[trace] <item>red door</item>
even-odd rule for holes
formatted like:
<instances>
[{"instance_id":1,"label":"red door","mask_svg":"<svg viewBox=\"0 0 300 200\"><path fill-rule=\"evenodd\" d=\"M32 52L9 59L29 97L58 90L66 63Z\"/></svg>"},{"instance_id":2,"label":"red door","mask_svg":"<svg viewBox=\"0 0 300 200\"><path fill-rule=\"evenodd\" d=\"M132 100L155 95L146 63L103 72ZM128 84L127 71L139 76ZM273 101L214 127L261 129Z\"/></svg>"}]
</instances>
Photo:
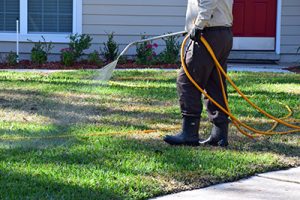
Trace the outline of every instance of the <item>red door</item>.
<instances>
[{"instance_id":1,"label":"red door","mask_svg":"<svg viewBox=\"0 0 300 200\"><path fill-rule=\"evenodd\" d=\"M234 36L239 37L275 37L276 33L276 26L277 4L277 0L234 0L234 6L233 10L234 18L234 23L233 28Z\"/></svg>"}]
</instances>

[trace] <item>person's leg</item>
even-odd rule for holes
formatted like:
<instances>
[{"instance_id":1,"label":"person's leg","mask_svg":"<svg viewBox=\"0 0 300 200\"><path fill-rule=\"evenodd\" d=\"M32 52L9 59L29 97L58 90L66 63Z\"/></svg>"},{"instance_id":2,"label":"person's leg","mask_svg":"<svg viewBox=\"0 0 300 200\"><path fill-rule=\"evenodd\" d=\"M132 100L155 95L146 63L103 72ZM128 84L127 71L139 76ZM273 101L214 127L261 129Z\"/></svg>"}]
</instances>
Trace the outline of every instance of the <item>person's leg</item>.
<instances>
[{"instance_id":1,"label":"person's leg","mask_svg":"<svg viewBox=\"0 0 300 200\"><path fill-rule=\"evenodd\" d=\"M209 119L212 123L213 125L210 137L209 138L205 140L200 142L202 144L206 144L216 146L221 146L223 147L228 146L228 126L229 122L228 115L226 114L222 111L208 99L206 98L205 97L204 101L207 111ZM226 106L224 98L222 92L221 83L218 74L217 70L214 70L210 77L210 78L206 87L206 90L209 95L219 104L224 108L226 109ZM226 99L227 97L227 87L226 82L224 76L222 76L222 80L226 94ZM226 62L220 62L220 63L223 67L224 70L226 70L227 66Z\"/></svg>"},{"instance_id":2,"label":"person's leg","mask_svg":"<svg viewBox=\"0 0 300 200\"><path fill-rule=\"evenodd\" d=\"M211 132L211 136L207 140L199 142L202 144L207 144L217 146L228 146L228 127L229 121L228 116L209 100L205 97L204 102L207 109L209 119L213 123L213 127ZM216 68L215 67L209 78L205 89L208 94L218 103L224 108L226 108L225 101L222 92L221 82ZM224 38L223 43L219 45L224 47L219 59L220 64L226 73L227 71L227 61L232 45L232 38L231 31L220 31L220 38ZM222 80L226 94L227 99L227 90L226 79L222 74ZM221 49L223 47L218 47Z\"/></svg>"},{"instance_id":3,"label":"person's leg","mask_svg":"<svg viewBox=\"0 0 300 200\"><path fill-rule=\"evenodd\" d=\"M203 105L201 92L193 85L186 75L182 68L179 72L177 80L177 87L179 98L179 100L183 121L182 131L178 134L174 136L167 135L164 139L164 141L172 145L199 145L199 133L198 135L200 119ZM204 44L198 44L191 42L188 47L185 58L186 64L189 72L198 84L202 87L204 87L213 68L213 62L211 58L203 45Z\"/></svg>"},{"instance_id":4,"label":"person's leg","mask_svg":"<svg viewBox=\"0 0 300 200\"><path fill-rule=\"evenodd\" d=\"M210 76L205 89L208 95L210 96L219 104L224 108L226 108L226 106L222 91L221 85L221 81L218 74L216 66ZM216 123L227 122L228 120L228 116L222 111L211 101L207 98L205 96L204 101L204 103L207 109L207 111L209 119L212 123ZM221 65L225 72L227 71L227 64L226 59L224 59L219 61ZM223 83L226 95L226 99L228 97L227 92L227 86L225 77L222 74L222 83Z\"/></svg>"}]
</instances>

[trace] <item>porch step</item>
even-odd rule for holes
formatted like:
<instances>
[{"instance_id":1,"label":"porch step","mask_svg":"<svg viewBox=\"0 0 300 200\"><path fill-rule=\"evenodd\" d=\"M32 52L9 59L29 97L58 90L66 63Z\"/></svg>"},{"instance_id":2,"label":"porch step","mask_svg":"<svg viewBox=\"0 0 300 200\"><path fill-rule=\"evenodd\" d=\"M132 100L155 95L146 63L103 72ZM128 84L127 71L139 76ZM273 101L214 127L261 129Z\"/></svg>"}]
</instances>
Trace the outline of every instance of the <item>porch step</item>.
<instances>
[{"instance_id":1,"label":"porch step","mask_svg":"<svg viewBox=\"0 0 300 200\"><path fill-rule=\"evenodd\" d=\"M241 62L241 61L260 62L275 62L280 60L280 55L277 54L273 51L232 51L229 57L229 60L233 62L236 61Z\"/></svg>"}]
</instances>

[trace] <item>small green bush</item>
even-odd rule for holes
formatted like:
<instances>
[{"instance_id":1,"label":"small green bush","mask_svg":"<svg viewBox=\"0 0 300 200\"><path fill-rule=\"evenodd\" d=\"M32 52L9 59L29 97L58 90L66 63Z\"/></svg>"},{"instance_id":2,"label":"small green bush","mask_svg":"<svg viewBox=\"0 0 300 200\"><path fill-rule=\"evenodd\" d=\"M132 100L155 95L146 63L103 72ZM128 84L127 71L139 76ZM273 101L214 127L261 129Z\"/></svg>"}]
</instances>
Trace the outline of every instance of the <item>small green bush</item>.
<instances>
[{"instance_id":1,"label":"small green bush","mask_svg":"<svg viewBox=\"0 0 300 200\"><path fill-rule=\"evenodd\" d=\"M5 58L5 60L6 64L10 66L13 66L17 65L18 55L14 52L10 51Z\"/></svg>"},{"instance_id":2,"label":"small green bush","mask_svg":"<svg viewBox=\"0 0 300 200\"><path fill-rule=\"evenodd\" d=\"M165 38L167 39L163 39L165 43L166 46L163 52L159 54L159 60L161 63L168 64L174 64L178 62L179 60L180 44L178 41L179 36L172 36L170 37Z\"/></svg>"},{"instance_id":3,"label":"small green bush","mask_svg":"<svg viewBox=\"0 0 300 200\"><path fill-rule=\"evenodd\" d=\"M37 50L38 49L32 49L31 54L31 59L34 64L43 64L47 62L47 56L46 52Z\"/></svg>"},{"instance_id":4,"label":"small green bush","mask_svg":"<svg viewBox=\"0 0 300 200\"><path fill-rule=\"evenodd\" d=\"M123 56L120 57L118 63L119 64L124 64L128 63L128 58L127 57L123 55Z\"/></svg>"},{"instance_id":5,"label":"small green bush","mask_svg":"<svg viewBox=\"0 0 300 200\"><path fill-rule=\"evenodd\" d=\"M83 54L83 51L89 48L90 48L92 40L92 39L89 35L85 34L77 34L73 35L70 35L69 38L70 40L69 45L69 49L72 50L75 58L75 61L80 58Z\"/></svg>"},{"instance_id":6,"label":"small green bush","mask_svg":"<svg viewBox=\"0 0 300 200\"><path fill-rule=\"evenodd\" d=\"M103 54L106 61L112 61L116 59L118 55L119 51L119 47L115 41L114 40L114 32L111 33L107 35L108 39L106 43L103 43L104 47L104 50L101 50L101 51Z\"/></svg>"},{"instance_id":7,"label":"small green bush","mask_svg":"<svg viewBox=\"0 0 300 200\"><path fill-rule=\"evenodd\" d=\"M153 43L149 41L147 42L138 43L136 46L136 53L137 51L136 59L136 63L139 64L147 65L151 65L156 63L156 55L155 50L158 46L156 43L152 44ZM142 36L141 39L146 39L146 37L144 36Z\"/></svg>"},{"instance_id":8,"label":"small green bush","mask_svg":"<svg viewBox=\"0 0 300 200\"><path fill-rule=\"evenodd\" d=\"M73 49L67 48L63 49L61 51L61 61L63 65L68 66L72 66L76 60L75 57L74 52L71 50Z\"/></svg>"},{"instance_id":9,"label":"small green bush","mask_svg":"<svg viewBox=\"0 0 300 200\"><path fill-rule=\"evenodd\" d=\"M34 46L31 51L31 61L35 64L42 64L46 63L48 59L48 55L53 48L54 47L52 42L46 42L45 38L42 36L43 41L34 42Z\"/></svg>"},{"instance_id":10,"label":"small green bush","mask_svg":"<svg viewBox=\"0 0 300 200\"><path fill-rule=\"evenodd\" d=\"M100 55L98 51L95 50L95 51L89 54L88 57L88 63L91 64L95 65L99 65L103 64L102 60L100 59Z\"/></svg>"}]
</instances>

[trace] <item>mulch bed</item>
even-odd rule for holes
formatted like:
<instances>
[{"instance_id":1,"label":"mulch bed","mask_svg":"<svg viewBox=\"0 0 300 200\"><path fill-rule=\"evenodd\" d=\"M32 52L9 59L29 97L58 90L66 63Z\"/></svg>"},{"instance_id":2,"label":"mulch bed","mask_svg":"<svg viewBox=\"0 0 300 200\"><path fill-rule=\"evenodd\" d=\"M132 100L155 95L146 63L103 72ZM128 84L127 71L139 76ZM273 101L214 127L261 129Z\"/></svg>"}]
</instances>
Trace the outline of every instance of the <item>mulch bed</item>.
<instances>
[{"instance_id":1,"label":"mulch bed","mask_svg":"<svg viewBox=\"0 0 300 200\"><path fill-rule=\"evenodd\" d=\"M133 62L127 62L129 63L122 64L118 64L117 67L119 69L141 69L145 68L158 69L176 69L180 68L180 64L165 64L149 65L143 65L137 64Z\"/></svg>"},{"instance_id":2,"label":"mulch bed","mask_svg":"<svg viewBox=\"0 0 300 200\"><path fill-rule=\"evenodd\" d=\"M282 69L286 70L299 74L300 74L300 65L298 66L292 66L284 68Z\"/></svg>"},{"instance_id":3,"label":"mulch bed","mask_svg":"<svg viewBox=\"0 0 300 200\"><path fill-rule=\"evenodd\" d=\"M0 63L0 69L48 69L52 70L51 69L55 70L60 69L66 70L67 69L98 69L102 67L103 66L98 66L89 64L86 62L78 62L76 63L72 66L64 66L62 63L58 62L49 62L45 64L40 65L34 64L31 61L27 60L23 60L19 62L19 64L12 66L6 64Z\"/></svg>"},{"instance_id":4,"label":"mulch bed","mask_svg":"<svg viewBox=\"0 0 300 200\"><path fill-rule=\"evenodd\" d=\"M83 69L100 69L109 63L105 63L99 66L94 64L91 64L85 61L77 62L72 66L65 66L60 62L49 62L45 64L40 65L34 64L31 61L27 60L21 60L19 64L12 66L8 65L4 63L0 63L0 69L43 69L56 70L60 69L64 70ZM122 69L135 69L146 68L171 69L175 69L179 68L180 65L172 64L168 64L148 65L141 65L137 64L132 61L128 61L127 63L123 64L119 64L118 63L117 68Z\"/></svg>"},{"instance_id":5,"label":"mulch bed","mask_svg":"<svg viewBox=\"0 0 300 200\"><path fill-rule=\"evenodd\" d=\"M28 60L21 60L19 64L12 66L8 65L4 63L0 63L0 69L43 69L56 70L60 69L64 70L85 69L100 69L109 63L103 63L105 64L98 66L100 65L91 64L86 61L77 62L72 66L65 66L60 62L49 62L45 64L39 65L34 64L30 61ZM148 65L144 65L136 64L135 62L130 60L126 63L121 63L117 65L118 70L119 69L141 69L145 68L160 69L178 69L180 66L180 64L166 64ZM282 69L286 70L299 74L300 72L300 65L298 66L292 66L284 68Z\"/></svg>"}]
</instances>

